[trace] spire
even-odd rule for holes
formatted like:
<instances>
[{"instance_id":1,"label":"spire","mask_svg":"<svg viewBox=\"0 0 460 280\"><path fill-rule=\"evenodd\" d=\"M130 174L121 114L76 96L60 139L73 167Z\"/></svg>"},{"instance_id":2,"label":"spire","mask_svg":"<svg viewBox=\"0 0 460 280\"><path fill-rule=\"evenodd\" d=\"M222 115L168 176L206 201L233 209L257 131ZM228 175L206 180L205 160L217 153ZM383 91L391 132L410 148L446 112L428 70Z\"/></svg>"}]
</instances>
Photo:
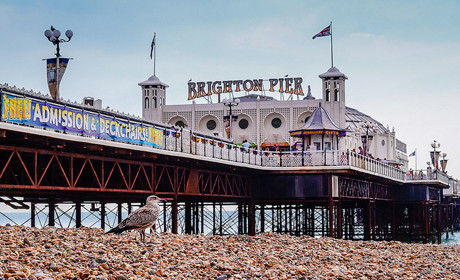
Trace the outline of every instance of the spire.
<instances>
[{"instance_id":1,"label":"spire","mask_svg":"<svg viewBox=\"0 0 460 280\"><path fill-rule=\"evenodd\" d=\"M311 91L310 85L308 85L308 89L307 96L302 99L304 99L311 100L316 98L312 96Z\"/></svg>"}]
</instances>

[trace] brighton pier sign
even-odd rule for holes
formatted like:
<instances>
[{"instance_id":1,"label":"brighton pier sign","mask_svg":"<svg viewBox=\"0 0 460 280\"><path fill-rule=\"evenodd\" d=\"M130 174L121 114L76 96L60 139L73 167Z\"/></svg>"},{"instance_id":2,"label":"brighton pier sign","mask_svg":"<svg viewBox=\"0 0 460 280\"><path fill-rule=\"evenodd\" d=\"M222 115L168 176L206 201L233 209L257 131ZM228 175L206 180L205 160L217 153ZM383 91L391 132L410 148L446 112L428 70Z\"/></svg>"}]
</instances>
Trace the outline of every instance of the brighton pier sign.
<instances>
[{"instance_id":1,"label":"brighton pier sign","mask_svg":"<svg viewBox=\"0 0 460 280\"><path fill-rule=\"evenodd\" d=\"M280 78L265 80L261 79L233 80L224 81L192 82L188 82L188 100L190 100L201 97L210 96L214 94L228 93L244 91L246 92L255 91L264 91L264 82L268 80L269 92L276 92L290 94L303 95L302 84L303 78Z\"/></svg>"}]
</instances>

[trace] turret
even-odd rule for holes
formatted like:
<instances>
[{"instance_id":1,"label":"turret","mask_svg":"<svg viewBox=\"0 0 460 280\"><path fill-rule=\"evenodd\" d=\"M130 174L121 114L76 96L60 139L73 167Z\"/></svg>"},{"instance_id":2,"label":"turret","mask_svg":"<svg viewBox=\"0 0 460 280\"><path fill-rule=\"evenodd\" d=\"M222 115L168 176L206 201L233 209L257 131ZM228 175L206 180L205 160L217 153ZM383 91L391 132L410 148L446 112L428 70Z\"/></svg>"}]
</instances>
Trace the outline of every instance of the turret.
<instances>
[{"instance_id":1,"label":"turret","mask_svg":"<svg viewBox=\"0 0 460 280\"><path fill-rule=\"evenodd\" d=\"M340 128L345 128L345 80L349 78L344 74L339 71L336 67L332 67L326 72L318 76L322 79L323 91L323 105L325 109L327 109L335 123L339 125Z\"/></svg>"},{"instance_id":2,"label":"turret","mask_svg":"<svg viewBox=\"0 0 460 280\"><path fill-rule=\"evenodd\" d=\"M166 88L169 87L167 84L161 82L157 76L153 75L145 81L138 83L142 90L142 117L146 120L154 122L161 123L162 121L163 106L166 104Z\"/></svg>"}]
</instances>

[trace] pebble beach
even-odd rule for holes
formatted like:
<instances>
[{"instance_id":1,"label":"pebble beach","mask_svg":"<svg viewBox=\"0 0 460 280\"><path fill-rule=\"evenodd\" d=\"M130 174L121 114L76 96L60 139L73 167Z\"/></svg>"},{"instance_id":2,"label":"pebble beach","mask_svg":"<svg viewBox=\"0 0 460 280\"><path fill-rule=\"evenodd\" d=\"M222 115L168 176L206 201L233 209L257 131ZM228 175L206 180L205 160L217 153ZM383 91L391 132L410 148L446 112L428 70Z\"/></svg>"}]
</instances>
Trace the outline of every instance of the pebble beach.
<instances>
[{"instance_id":1,"label":"pebble beach","mask_svg":"<svg viewBox=\"0 0 460 280\"><path fill-rule=\"evenodd\" d=\"M324 238L298 237L268 233L253 236L227 236L177 235L166 233L147 235L146 243L140 242L138 232L130 232L119 235L106 234L100 229L87 228L73 229L47 228L39 229L21 226L0 226L0 279L117 279L277 279L460 279L460 245L407 244L395 241L388 242L384 241L352 241Z\"/></svg>"}]
</instances>

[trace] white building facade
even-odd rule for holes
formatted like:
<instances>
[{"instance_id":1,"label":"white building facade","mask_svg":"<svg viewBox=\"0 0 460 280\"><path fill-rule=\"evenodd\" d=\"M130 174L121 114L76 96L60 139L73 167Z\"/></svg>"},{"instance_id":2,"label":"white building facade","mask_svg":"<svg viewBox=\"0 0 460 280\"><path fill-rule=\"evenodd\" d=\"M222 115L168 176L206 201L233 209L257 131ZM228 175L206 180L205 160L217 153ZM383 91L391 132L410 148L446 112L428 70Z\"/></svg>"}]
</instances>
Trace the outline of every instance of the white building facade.
<instances>
[{"instance_id":1,"label":"white building facade","mask_svg":"<svg viewBox=\"0 0 460 280\"><path fill-rule=\"evenodd\" d=\"M246 95L239 97L240 101L238 105L231 108L232 115L237 117L237 121L232 123L231 139L227 138L225 130L224 117L229 115L229 108L222 103L195 104L166 105L166 90L168 86L160 81L157 76L152 76L146 81L139 83L142 89L142 116L145 120L186 128L240 143L246 140L258 147L270 147L275 145L287 149L296 144L300 139L290 137L289 131L297 129L303 126L315 109L321 105L328 113L335 124L342 129L347 130L347 136L341 138L339 142L339 150L353 150L358 151L360 147L366 147L364 141L369 141L368 154L375 158L398 162L406 169L408 162L405 144L396 138L394 129L391 130L369 116L345 105L346 95L345 84L348 77L334 67L319 76L322 83L322 99L316 99L311 96L310 90L305 98L296 100L292 96L286 100L277 100L270 96L245 93ZM326 149L326 146L319 149Z\"/></svg>"}]
</instances>

